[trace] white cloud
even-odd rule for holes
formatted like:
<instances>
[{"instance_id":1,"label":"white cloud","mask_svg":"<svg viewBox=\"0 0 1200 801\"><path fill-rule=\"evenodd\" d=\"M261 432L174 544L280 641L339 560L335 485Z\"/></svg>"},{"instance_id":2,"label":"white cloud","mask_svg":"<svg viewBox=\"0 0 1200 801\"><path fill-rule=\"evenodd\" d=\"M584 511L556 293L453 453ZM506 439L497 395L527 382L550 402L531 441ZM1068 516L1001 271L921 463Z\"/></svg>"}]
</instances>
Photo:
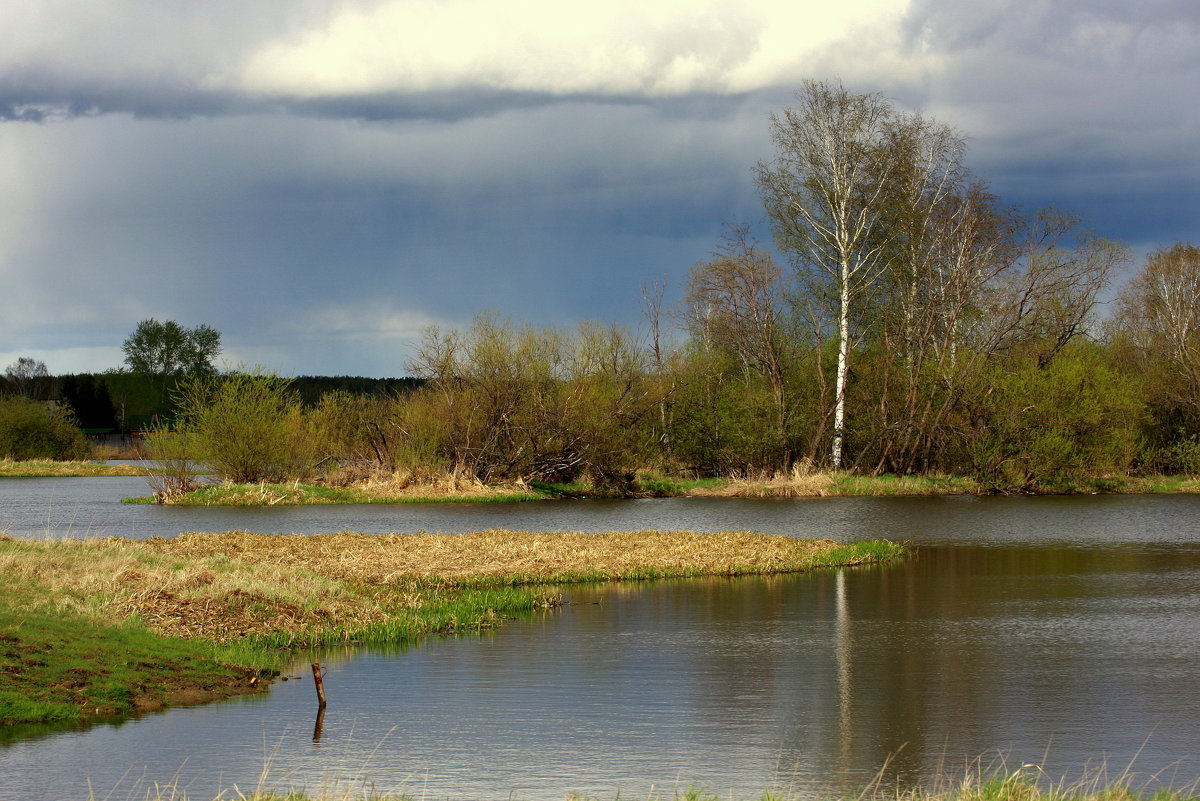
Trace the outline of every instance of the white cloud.
<instances>
[{"instance_id":1,"label":"white cloud","mask_svg":"<svg viewBox=\"0 0 1200 801\"><path fill-rule=\"evenodd\" d=\"M652 2L562 2L558 0L393 0L371 6L357 4L338 8L325 23L302 34L273 41L252 54L241 73L210 81L210 86L235 86L270 95L303 96L421 92L469 88L558 94L663 95L697 91L746 91L798 79L806 54L865 25L885 25L898 19L908 0L844 0L838 3L767 0L656 0Z\"/></svg>"}]
</instances>

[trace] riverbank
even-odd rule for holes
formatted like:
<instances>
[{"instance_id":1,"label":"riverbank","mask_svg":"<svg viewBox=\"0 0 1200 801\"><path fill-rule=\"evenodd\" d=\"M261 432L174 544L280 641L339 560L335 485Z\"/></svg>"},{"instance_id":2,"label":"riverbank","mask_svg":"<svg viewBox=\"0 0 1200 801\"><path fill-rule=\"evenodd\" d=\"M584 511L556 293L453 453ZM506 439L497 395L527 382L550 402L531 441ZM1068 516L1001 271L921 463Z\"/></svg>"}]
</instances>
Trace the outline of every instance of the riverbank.
<instances>
[{"instance_id":1,"label":"riverbank","mask_svg":"<svg viewBox=\"0 0 1200 801\"><path fill-rule=\"evenodd\" d=\"M497 486L459 480L419 484L372 481L344 487L301 482L244 484L213 484L176 496L165 498L142 496L124 499L126 503L161 503L184 506L243 506L492 502L522 502L555 499L678 497L779 498L879 497L1001 494L996 489L983 486L970 477L934 475L920 476L867 476L841 472L816 472L790 475L739 479L713 478L690 480L643 474L623 488L599 487L585 483L563 484L536 482ZM1182 476L1119 476L1115 477L1082 477L1020 493L1054 495L1200 493L1200 479Z\"/></svg>"},{"instance_id":2,"label":"riverbank","mask_svg":"<svg viewBox=\"0 0 1200 801\"><path fill-rule=\"evenodd\" d=\"M9 477L17 478L36 477L99 477L122 476L145 476L158 472L140 464L107 464L102 461L70 461L32 460L18 461L7 459L0 459L0 478Z\"/></svg>"},{"instance_id":3,"label":"riverbank","mask_svg":"<svg viewBox=\"0 0 1200 801\"><path fill-rule=\"evenodd\" d=\"M13 590L0 597L0 730L20 724L71 724L259 690L288 660L288 648L348 643L379 644L402 642L426 635L490 628L513 615L560 604L560 585L572 582L795 572L822 567L861 565L900 557L902 546L880 541L840 545L833 542L746 533L645 532L598 534L541 534L496 530L463 535L266 535L243 532L181 535L173 539L24 541L0 536L0 581Z\"/></svg>"}]
</instances>

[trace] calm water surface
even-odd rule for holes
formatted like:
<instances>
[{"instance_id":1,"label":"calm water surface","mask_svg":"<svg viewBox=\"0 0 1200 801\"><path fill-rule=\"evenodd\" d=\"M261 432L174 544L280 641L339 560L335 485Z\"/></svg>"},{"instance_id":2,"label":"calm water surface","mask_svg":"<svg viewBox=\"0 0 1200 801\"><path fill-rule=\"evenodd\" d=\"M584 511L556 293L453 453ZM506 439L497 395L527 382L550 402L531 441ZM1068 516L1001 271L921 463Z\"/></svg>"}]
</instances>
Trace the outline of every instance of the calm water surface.
<instances>
[{"instance_id":1,"label":"calm water surface","mask_svg":"<svg viewBox=\"0 0 1200 801\"><path fill-rule=\"evenodd\" d=\"M1105 759L1116 774L1136 755L1135 769L1183 784L1200 776L1200 497L837 499L793 501L672 500L246 510L167 509L116 504L116 498L143 492L141 479L14 479L0 482L0 527L25 536L168 535L183 530L339 531L463 531L488 527L589 531L644 528L743 529L845 540L885 536L919 544L916 557L896 566L788 577L680 581L575 589L564 609L518 621L482 638L436 639L407 650L323 652L330 706L317 734L311 679L281 682L268 694L0 746L0 798L86 798L89 779L96 797L130 798L156 783L175 781L193 798L260 785L324 790L362 787L429 798L561 798L570 791L607 798L702 784L724 796L747 797L771 785L815 796L856 789L888 763L887 780L907 784L960 775L971 759L1037 762L1053 775L1076 775L1087 762Z\"/></svg>"}]
</instances>

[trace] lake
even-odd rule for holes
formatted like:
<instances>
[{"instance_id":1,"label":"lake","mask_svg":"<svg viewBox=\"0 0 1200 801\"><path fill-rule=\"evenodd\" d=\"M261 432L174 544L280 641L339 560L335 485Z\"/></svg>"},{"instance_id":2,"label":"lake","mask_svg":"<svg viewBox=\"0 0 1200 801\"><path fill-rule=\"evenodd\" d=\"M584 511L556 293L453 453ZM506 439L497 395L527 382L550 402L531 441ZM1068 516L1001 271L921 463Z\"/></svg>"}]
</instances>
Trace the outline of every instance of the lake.
<instances>
[{"instance_id":1,"label":"lake","mask_svg":"<svg viewBox=\"0 0 1200 801\"><path fill-rule=\"evenodd\" d=\"M169 508L118 504L120 497L146 493L142 479L6 479L0 482L0 528L19 536L148 536L238 528L278 532L532 530L740 529L843 540L888 537L917 545L914 557L896 565L782 577L688 580L572 588L567 607L514 621L485 636L437 639L389 652L356 649L299 655L293 680L278 682L269 694L0 745L0 797L65 798L98 797L129 798L171 781L195 799L259 786L321 790L371 789L430 798L560 798L571 792L612 799L702 785L725 797L753 797L769 786L812 797L855 791L884 769L884 782L903 785L958 777L978 763L1037 764L1051 776L1075 776L1104 760L1112 777L1128 766L1160 783L1188 784L1200 774L1200 528L1200 496L1140 496L756 500L698 499L244 509ZM318 732L309 660L326 664L329 706Z\"/></svg>"}]
</instances>

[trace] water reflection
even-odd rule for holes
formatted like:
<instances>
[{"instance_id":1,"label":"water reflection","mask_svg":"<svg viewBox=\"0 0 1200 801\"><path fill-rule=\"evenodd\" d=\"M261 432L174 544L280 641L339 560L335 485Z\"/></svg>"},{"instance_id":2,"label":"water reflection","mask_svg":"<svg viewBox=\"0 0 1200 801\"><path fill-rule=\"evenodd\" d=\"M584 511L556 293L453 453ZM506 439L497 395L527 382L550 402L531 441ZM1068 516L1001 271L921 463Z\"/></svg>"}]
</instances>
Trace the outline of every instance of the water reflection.
<instances>
[{"instance_id":1,"label":"water reflection","mask_svg":"<svg viewBox=\"0 0 1200 801\"><path fill-rule=\"evenodd\" d=\"M860 537L902 533L921 544L915 557L898 565L785 577L676 581L573 589L570 607L517 621L481 638L435 640L411 649L301 654L292 681L280 682L269 695L149 717L131 724L22 742L0 749L0 794L30 798L85 797L89 778L100 796L129 797L132 781L178 778L191 797L256 786L266 766L269 787L346 788L366 779L378 791L438 797L560 798L568 791L608 798L697 783L726 796L753 797L769 784L816 796L852 792L889 763L888 780L906 784L957 774L974 758L1006 753L1010 763L1039 762L1054 776L1075 773L1090 760L1108 758L1117 772L1140 751L1135 767L1148 773L1176 767L1185 781L1200 775L1194 751L1200 730L1200 552L1193 498L1063 499L848 499L838 503L741 505L740 528L769 529L789 517L792 530ZM725 505L709 520L687 504L671 528L728 528ZM326 716L318 719L309 662L328 667ZM576 523L596 513L563 510Z\"/></svg>"}]
</instances>

